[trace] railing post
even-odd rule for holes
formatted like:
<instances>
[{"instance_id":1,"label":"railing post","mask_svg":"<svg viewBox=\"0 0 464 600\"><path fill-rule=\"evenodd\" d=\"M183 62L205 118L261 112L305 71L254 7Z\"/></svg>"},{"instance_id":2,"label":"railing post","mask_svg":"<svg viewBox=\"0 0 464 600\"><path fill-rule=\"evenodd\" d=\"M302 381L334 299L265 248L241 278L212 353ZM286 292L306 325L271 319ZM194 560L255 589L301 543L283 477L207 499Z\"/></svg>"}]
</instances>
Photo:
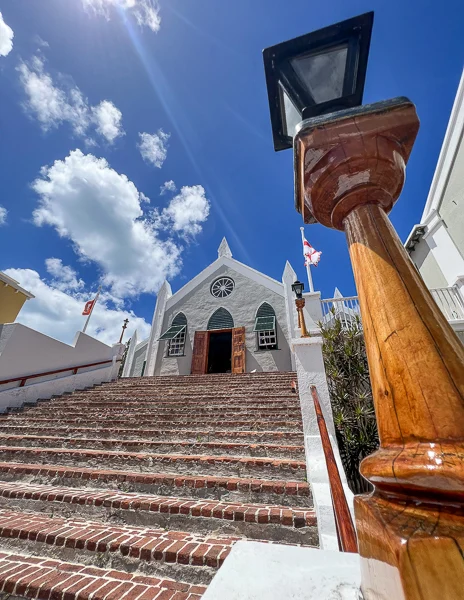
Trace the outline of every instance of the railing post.
<instances>
[{"instance_id":1,"label":"railing post","mask_svg":"<svg viewBox=\"0 0 464 600\"><path fill-rule=\"evenodd\" d=\"M317 221L346 232L359 298L381 445L378 451L363 461L361 472L375 487L373 494L355 497L355 508L359 547L362 560L362 587L365 600L459 600L464 593L464 350L409 258L386 214L398 198L404 181L405 168L419 125L414 106L404 98L347 112L342 117L331 116L301 130L295 139L297 200L307 222Z\"/></svg>"}]
</instances>

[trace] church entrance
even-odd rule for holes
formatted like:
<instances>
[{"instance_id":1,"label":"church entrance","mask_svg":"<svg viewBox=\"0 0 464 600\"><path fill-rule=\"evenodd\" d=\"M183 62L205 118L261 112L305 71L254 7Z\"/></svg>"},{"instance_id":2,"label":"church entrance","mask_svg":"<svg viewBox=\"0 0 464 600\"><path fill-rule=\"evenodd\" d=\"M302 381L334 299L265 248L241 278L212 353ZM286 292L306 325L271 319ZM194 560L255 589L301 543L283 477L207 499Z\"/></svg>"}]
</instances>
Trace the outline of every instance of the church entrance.
<instances>
[{"instance_id":1,"label":"church entrance","mask_svg":"<svg viewBox=\"0 0 464 600\"><path fill-rule=\"evenodd\" d=\"M230 373L232 364L232 330L226 331L211 331L209 334L209 341L208 362L207 373Z\"/></svg>"},{"instance_id":2,"label":"church entrance","mask_svg":"<svg viewBox=\"0 0 464 600\"><path fill-rule=\"evenodd\" d=\"M245 358L246 354L245 345L245 327L238 327L231 329L214 330L206 331L196 331L194 339L191 373L196 375L210 373L222 373L231 372L236 374L245 372Z\"/></svg>"}]
</instances>

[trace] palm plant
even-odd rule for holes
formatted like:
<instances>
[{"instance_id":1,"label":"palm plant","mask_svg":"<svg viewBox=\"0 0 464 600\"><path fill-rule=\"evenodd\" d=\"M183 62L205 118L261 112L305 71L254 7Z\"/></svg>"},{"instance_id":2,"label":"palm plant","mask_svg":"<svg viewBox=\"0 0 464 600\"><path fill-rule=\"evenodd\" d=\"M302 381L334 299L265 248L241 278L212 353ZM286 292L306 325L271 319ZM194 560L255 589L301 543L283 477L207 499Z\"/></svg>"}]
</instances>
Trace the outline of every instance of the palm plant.
<instances>
[{"instance_id":1,"label":"palm plant","mask_svg":"<svg viewBox=\"0 0 464 600\"><path fill-rule=\"evenodd\" d=\"M361 322L358 315L351 316L349 320L339 318L333 308L329 319L324 323L319 323L323 340L323 354L338 444L343 465L350 488L355 494L370 490L370 484L358 473L361 460L377 449L379 444L365 345Z\"/></svg>"}]
</instances>

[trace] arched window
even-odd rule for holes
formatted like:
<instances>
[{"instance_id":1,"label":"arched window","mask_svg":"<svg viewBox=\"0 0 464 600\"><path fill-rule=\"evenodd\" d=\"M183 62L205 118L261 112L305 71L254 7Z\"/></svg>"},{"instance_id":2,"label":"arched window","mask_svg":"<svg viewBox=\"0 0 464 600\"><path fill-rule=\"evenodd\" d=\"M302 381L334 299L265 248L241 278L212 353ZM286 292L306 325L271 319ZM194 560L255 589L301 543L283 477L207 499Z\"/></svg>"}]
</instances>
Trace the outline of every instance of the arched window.
<instances>
[{"instance_id":1,"label":"arched window","mask_svg":"<svg viewBox=\"0 0 464 600\"><path fill-rule=\"evenodd\" d=\"M263 302L257 310L254 330L257 335L257 346L259 350L273 350L277 349L277 343L276 320L275 312L272 306L266 302Z\"/></svg>"},{"instance_id":2,"label":"arched window","mask_svg":"<svg viewBox=\"0 0 464 600\"><path fill-rule=\"evenodd\" d=\"M159 339L162 340L168 340L167 356L182 356L184 352L186 338L187 320L184 313L180 312L175 317L172 322L170 327L165 331Z\"/></svg>"},{"instance_id":3,"label":"arched window","mask_svg":"<svg viewBox=\"0 0 464 600\"><path fill-rule=\"evenodd\" d=\"M209 319L207 329L209 330L226 329L230 329L234 328L234 322L232 317L230 313L225 309L221 307L214 312Z\"/></svg>"}]
</instances>

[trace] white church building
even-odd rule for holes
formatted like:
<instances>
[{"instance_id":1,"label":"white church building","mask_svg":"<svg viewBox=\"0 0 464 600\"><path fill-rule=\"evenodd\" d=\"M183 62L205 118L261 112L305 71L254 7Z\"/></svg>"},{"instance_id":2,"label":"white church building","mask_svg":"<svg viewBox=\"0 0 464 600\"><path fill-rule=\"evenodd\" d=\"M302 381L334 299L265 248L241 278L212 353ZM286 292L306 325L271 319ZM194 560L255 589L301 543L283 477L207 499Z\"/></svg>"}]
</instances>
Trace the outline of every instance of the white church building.
<instances>
[{"instance_id":1,"label":"white church building","mask_svg":"<svg viewBox=\"0 0 464 600\"><path fill-rule=\"evenodd\" d=\"M290 340L295 337L297 317L291 284L296 280L296 274L288 262L280 282L234 259L225 237L219 246L217 259L173 295L167 280L162 286L157 297L150 336L147 340L138 341L136 332L132 337L122 375L128 377L163 375L179 375L217 373L239 373L257 371L291 371L294 367ZM309 329L316 327L316 322L322 318L320 310L319 293L314 293L318 301L309 303L306 320Z\"/></svg>"}]
</instances>

